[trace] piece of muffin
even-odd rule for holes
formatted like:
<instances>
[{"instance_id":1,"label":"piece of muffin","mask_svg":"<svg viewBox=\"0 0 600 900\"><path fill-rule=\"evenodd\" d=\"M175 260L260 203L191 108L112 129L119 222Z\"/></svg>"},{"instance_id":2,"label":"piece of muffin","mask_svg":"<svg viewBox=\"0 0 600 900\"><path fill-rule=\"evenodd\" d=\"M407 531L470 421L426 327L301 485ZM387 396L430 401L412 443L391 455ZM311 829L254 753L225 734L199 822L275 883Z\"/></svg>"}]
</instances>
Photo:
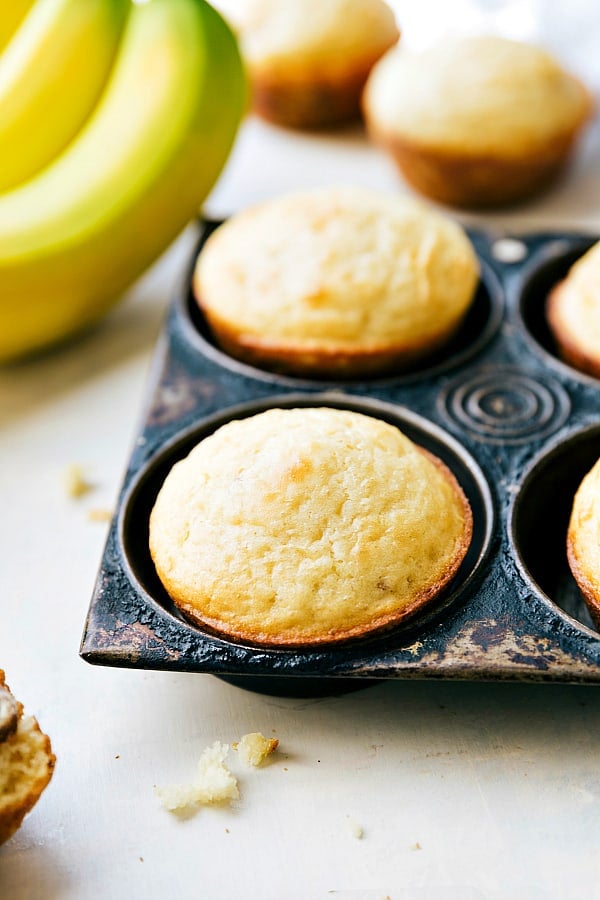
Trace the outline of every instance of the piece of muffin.
<instances>
[{"instance_id":1,"label":"piece of muffin","mask_svg":"<svg viewBox=\"0 0 600 900\"><path fill-rule=\"evenodd\" d=\"M574 577L583 595L596 626L600 631L600 458L582 481L575 495L567 536L567 553L570 567Z\"/></svg>"},{"instance_id":2,"label":"piece of muffin","mask_svg":"<svg viewBox=\"0 0 600 900\"><path fill-rule=\"evenodd\" d=\"M546 309L548 323L561 357L572 366L583 372L600 378L600 242L598 242L579 259L571 268L566 278L554 287L549 296Z\"/></svg>"},{"instance_id":3,"label":"piece of muffin","mask_svg":"<svg viewBox=\"0 0 600 900\"><path fill-rule=\"evenodd\" d=\"M23 715L23 705L14 698L5 682L4 672L0 669L0 844L7 840L20 826L25 816L33 807L51 778L55 763L55 759L48 736L42 733L35 718Z\"/></svg>"},{"instance_id":4,"label":"piece of muffin","mask_svg":"<svg viewBox=\"0 0 600 900\"><path fill-rule=\"evenodd\" d=\"M498 37L482 36L443 41L419 53L409 53L401 49L389 51L375 66L365 88L363 107L369 133L390 153L407 181L418 191L441 202L466 207L498 206L520 201L541 191L557 177L571 154L575 141L592 111L591 95L579 80L564 70L547 52L535 46Z\"/></svg>"},{"instance_id":5,"label":"piece of muffin","mask_svg":"<svg viewBox=\"0 0 600 900\"><path fill-rule=\"evenodd\" d=\"M238 213L212 234L199 256L193 280L194 293L217 343L235 358L278 372L311 377L348 378L403 370L440 349L458 329L474 297L478 279L478 262L470 242L459 224L411 199L360 188L339 187L315 189L283 196Z\"/></svg>"},{"instance_id":6,"label":"piece of muffin","mask_svg":"<svg viewBox=\"0 0 600 900\"><path fill-rule=\"evenodd\" d=\"M360 97L368 75L374 63L398 40L399 34L393 13L383 0L245 0L236 28L250 81L254 109L262 117L277 124L299 128L316 128L338 125L360 116Z\"/></svg>"},{"instance_id":7,"label":"piece of muffin","mask_svg":"<svg viewBox=\"0 0 600 900\"><path fill-rule=\"evenodd\" d=\"M359 637L402 623L433 601L456 573L472 539L472 515L468 501L446 465L410 441L398 428L370 416L331 408L274 409L222 426L173 467L159 491L150 519L150 549L159 578L176 605L188 619L223 636L260 645L307 647Z\"/></svg>"}]
</instances>

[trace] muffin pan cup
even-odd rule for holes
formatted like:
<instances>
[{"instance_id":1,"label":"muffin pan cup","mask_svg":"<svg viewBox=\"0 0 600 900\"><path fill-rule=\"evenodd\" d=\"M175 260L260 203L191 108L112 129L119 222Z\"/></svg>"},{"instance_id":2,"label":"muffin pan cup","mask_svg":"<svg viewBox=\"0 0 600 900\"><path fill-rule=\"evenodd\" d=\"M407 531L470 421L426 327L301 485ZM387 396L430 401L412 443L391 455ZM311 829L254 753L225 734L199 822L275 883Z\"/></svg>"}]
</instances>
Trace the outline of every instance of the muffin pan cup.
<instances>
[{"instance_id":1,"label":"muffin pan cup","mask_svg":"<svg viewBox=\"0 0 600 900\"><path fill-rule=\"evenodd\" d=\"M215 346L189 291L195 255L171 306L155 354L143 422L133 448L90 605L80 649L83 658L93 664L211 673L253 690L290 694L333 693L391 677L600 683L600 639L568 568L565 541L570 505L581 478L600 455L600 381L577 372L558 359L543 316L546 292L595 240L589 235L546 233L507 238L486 231L469 230L482 268L481 288L460 333L444 351L412 372L379 379L337 382L313 381L270 373L233 360ZM352 409L396 423L409 437L441 457L456 475L471 503L474 517L474 539L463 565L442 596L425 613L402 626L368 638L310 649L277 649L233 642L186 622L175 609L156 576L148 550L148 515L168 469L202 438L225 422L276 406L333 406ZM204 223L197 251L216 225Z\"/></svg>"}]
</instances>

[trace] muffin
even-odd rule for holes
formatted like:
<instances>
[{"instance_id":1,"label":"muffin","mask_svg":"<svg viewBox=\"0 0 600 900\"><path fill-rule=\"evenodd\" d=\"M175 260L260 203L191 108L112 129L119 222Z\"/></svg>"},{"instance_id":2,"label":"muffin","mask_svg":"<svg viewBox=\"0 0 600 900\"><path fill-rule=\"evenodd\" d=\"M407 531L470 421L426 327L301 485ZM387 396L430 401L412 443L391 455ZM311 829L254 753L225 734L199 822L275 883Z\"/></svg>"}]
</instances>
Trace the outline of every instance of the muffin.
<instances>
[{"instance_id":1,"label":"muffin","mask_svg":"<svg viewBox=\"0 0 600 900\"><path fill-rule=\"evenodd\" d=\"M583 595L596 626L600 631L600 458L582 481L575 496L567 534L567 553L570 567L574 577Z\"/></svg>"},{"instance_id":2,"label":"muffin","mask_svg":"<svg viewBox=\"0 0 600 900\"><path fill-rule=\"evenodd\" d=\"M279 197L239 213L211 234L198 259L193 280L194 294L217 343L233 357L276 372L313 377L348 378L406 369L446 344L459 327L473 299L478 281L478 263L472 246L459 224L413 200L360 188L340 187L316 189Z\"/></svg>"},{"instance_id":3,"label":"muffin","mask_svg":"<svg viewBox=\"0 0 600 900\"><path fill-rule=\"evenodd\" d=\"M374 63L398 40L399 34L393 13L383 0L246 0L236 28L249 77L255 111L265 119L281 125L299 128L314 128L338 125L360 116L360 97L367 77Z\"/></svg>"},{"instance_id":4,"label":"muffin","mask_svg":"<svg viewBox=\"0 0 600 900\"><path fill-rule=\"evenodd\" d=\"M161 487L150 517L150 551L160 580L177 607L191 621L230 639L268 646L308 647L362 637L402 623L433 602L454 576L470 544L473 520L469 504L452 473L442 462L410 441L398 428L369 416L337 408L273 409L227 424L199 443L185 459L175 464Z\"/></svg>"},{"instance_id":5,"label":"muffin","mask_svg":"<svg viewBox=\"0 0 600 900\"><path fill-rule=\"evenodd\" d=\"M32 809L52 776L55 760L48 737L42 733L35 718L23 715L23 705L15 699L5 682L4 672L0 669L0 844L7 840L19 827L26 814Z\"/></svg>"},{"instance_id":6,"label":"muffin","mask_svg":"<svg viewBox=\"0 0 600 900\"><path fill-rule=\"evenodd\" d=\"M407 181L418 191L441 202L466 207L489 207L514 203L536 194L556 178L568 160L577 138L592 109L591 96L582 83L567 72L545 51L532 45L491 36L447 40L414 55L399 49L388 52L374 67L366 86L362 105L370 134L390 153Z\"/></svg>"},{"instance_id":7,"label":"muffin","mask_svg":"<svg viewBox=\"0 0 600 900\"><path fill-rule=\"evenodd\" d=\"M571 268L566 278L554 287L549 296L547 304L547 320L559 353L566 362L583 372L600 378L600 241L580 258Z\"/></svg>"}]
</instances>

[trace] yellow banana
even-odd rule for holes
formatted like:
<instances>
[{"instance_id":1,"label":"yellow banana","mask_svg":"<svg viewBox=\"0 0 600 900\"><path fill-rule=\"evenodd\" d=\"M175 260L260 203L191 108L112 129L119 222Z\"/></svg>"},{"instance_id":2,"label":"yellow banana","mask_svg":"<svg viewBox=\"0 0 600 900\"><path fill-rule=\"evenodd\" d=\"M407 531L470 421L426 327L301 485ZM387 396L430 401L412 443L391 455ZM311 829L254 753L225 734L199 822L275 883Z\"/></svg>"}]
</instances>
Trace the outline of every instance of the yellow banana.
<instances>
[{"instance_id":1,"label":"yellow banana","mask_svg":"<svg viewBox=\"0 0 600 900\"><path fill-rule=\"evenodd\" d=\"M3 51L6 45L13 36L33 4L34 0L5 0L0 17L0 53Z\"/></svg>"},{"instance_id":2,"label":"yellow banana","mask_svg":"<svg viewBox=\"0 0 600 900\"><path fill-rule=\"evenodd\" d=\"M29 12L0 57L0 191L6 191L34 175L58 155L75 136L96 105L110 73L130 7L130 0L39 0Z\"/></svg>"},{"instance_id":3,"label":"yellow banana","mask_svg":"<svg viewBox=\"0 0 600 900\"><path fill-rule=\"evenodd\" d=\"M230 150L245 107L245 81L236 40L219 14L204 0L151 0L132 8L111 80L95 113L76 140L49 168L16 190L0 196L0 361L13 358L61 339L97 319L116 301L120 293L156 258L195 215L218 176Z\"/></svg>"}]
</instances>

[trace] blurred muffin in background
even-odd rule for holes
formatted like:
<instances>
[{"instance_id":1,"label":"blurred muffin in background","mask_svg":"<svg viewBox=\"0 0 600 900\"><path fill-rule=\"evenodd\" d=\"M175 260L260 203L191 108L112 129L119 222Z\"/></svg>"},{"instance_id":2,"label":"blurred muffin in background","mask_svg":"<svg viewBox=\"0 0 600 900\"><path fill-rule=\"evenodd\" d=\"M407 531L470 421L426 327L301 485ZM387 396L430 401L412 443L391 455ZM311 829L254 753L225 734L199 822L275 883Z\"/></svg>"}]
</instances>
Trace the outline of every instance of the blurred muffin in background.
<instances>
[{"instance_id":1,"label":"blurred muffin in background","mask_svg":"<svg viewBox=\"0 0 600 900\"><path fill-rule=\"evenodd\" d=\"M350 378L406 369L441 348L457 331L475 295L479 272L478 261L467 235L456 222L413 199L358 187L330 187L292 193L262 203L235 215L212 234L199 255L193 279L194 294L217 343L234 358L277 372L309 377Z\"/></svg>"},{"instance_id":2,"label":"blurred muffin in background","mask_svg":"<svg viewBox=\"0 0 600 900\"><path fill-rule=\"evenodd\" d=\"M600 241L584 254L571 268L566 278L554 287L548 298L547 307L547 320L561 357L572 366L583 372L600 378Z\"/></svg>"},{"instance_id":3,"label":"blurred muffin in background","mask_svg":"<svg viewBox=\"0 0 600 900\"><path fill-rule=\"evenodd\" d=\"M518 202L537 193L556 179L571 155L576 139L592 112L591 96L584 85L560 66L546 51L528 44L488 35L444 41L415 54L399 49L389 51L371 71L362 103L370 135L390 153L407 181L420 192L436 200L461 207L492 207Z\"/></svg>"},{"instance_id":4,"label":"blurred muffin in background","mask_svg":"<svg viewBox=\"0 0 600 900\"><path fill-rule=\"evenodd\" d=\"M245 0L235 24L250 80L255 112L273 123L296 128L318 128L338 125L360 116L360 95L373 64L398 40L399 34L393 13L383 0Z\"/></svg>"},{"instance_id":5,"label":"blurred muffin in background","mask_svg":"<svg viewBox=\"0 0 600 900\"><path fill-rule=\"evenodd\" d=\"M567 534L567 552L570 568L581 591L597 628L600 629L600 458L582 481L575 496Z\"/></svg>"}]
</instances>

